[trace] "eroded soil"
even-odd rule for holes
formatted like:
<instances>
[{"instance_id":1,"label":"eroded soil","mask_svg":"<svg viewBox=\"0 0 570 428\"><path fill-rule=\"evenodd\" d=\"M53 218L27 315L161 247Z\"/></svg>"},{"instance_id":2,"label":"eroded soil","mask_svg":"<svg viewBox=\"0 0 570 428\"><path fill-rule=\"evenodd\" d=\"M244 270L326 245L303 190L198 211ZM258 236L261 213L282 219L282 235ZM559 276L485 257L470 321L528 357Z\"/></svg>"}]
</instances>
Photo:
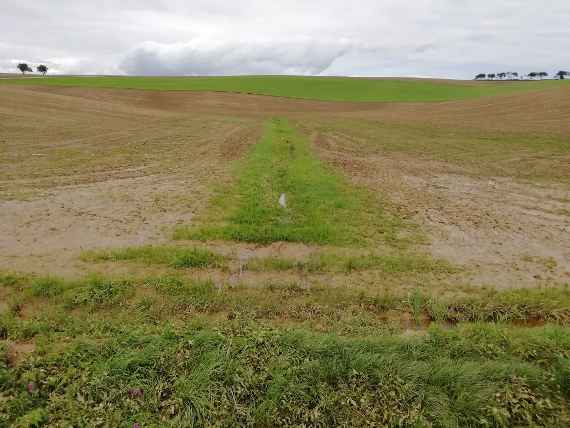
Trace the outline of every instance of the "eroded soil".
<instances>
[{"instance_id":1,"label":"eroded soil","mask_svg":"<svg viewBox=\"0 0 570 428\"><path fill-rule=\"evenodd\" d=\"M191 223L193 216L204 208L213 187L231 181L233 160L240 158L259 137L264 119L278 115L291 117L310 132L321 117L420 125L452 128L460 123L471 130L483 129L486 134L517 132L554 135L561 139L570 136L567 115L561 114L570 99L564 91L425 105L417 104L331 103L244 95L41 87L0 87L0 270L74 276L92 269L77 259L82 250L166 242L174 225ZM517 177L478 175L463 164L390 151L361 151L359 144L382 146L382 134L365 140L334 132L312 133L319 156L357 182L388 198L400 215L420 225L427 238L421 245L435 255L465 268L464 282L499 287L517 287L570 282L570 191L567 182L521 180ZM309 247L276 244L270 248L238 247L238 259L254 255L304 256L315 250ZM550 162L563 172L567 157L543 155L542 162ZM14 101L26 97L25 106Z\"/></svg>"},{"instance_id":2,"label":"eroded soil","mask_svg":"<svg viewBox=\"0 0 570 428\"><path fill-rule=\"evenodd\" d=\"M357 182L380 192L387 188L392 199L401 211L401 215L419 223L428 236L428 248L434 256L448 260L467 269L466 275L470 283L503 287L533 286L554 283L568 283L570 279L570 188L564 185L518 182L512 178L498 177L479 178L461 174L461 170L446 163L416 159L409 156L379 155L355 156L352 143L336 137L318 136L316 141L323 157L333 165L340 167Z\"/></svg>"}]
</instances>

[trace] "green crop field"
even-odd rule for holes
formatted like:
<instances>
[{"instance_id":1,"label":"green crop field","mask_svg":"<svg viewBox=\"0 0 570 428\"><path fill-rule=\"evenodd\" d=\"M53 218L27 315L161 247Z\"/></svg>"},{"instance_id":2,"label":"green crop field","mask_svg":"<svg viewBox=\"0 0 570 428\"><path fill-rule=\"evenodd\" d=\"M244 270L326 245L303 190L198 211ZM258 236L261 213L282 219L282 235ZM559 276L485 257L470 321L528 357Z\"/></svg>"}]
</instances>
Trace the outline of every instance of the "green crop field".
<instances>
[{"instance_id":1,"label":"green crop field","mask_svg":"<svg viewBox=\"0 0 570 428\"><path fill-rule=\"evenodd\" d=\"M428 102L456 100L537 90L547 87L555 88L567 82L560 81L512 82L460 82L405 79L380 79L332 77L262 76L245 76L241 77L52 77L31 80L21 79L0 79L0 84L28 84L98 88L134 89L170 91L211 91L244 93L328 101L383 102Z\"/></svg>"}]
</instances>

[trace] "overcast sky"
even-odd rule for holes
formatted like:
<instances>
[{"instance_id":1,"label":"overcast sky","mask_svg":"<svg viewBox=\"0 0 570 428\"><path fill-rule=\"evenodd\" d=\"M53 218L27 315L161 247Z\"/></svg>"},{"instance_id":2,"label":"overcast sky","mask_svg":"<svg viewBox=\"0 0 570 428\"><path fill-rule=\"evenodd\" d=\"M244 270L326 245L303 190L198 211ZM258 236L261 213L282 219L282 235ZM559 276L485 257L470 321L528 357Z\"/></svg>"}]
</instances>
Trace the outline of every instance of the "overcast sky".
<instances>
[{"instance_id":1,"label":"overcast sky","mask_svg":"<svg viewBox=\"0 0 570 428\"><path fill-rule=\"evenodd\" d=\"M0 0L0 72L14 72L18 62L24 61L34 65L45 62L53 73L197 75L258 74L296 74L374 76L414 76L468 78L479 72L520 71L556 71L570 68L570 0L412 0L163 0L47 0Z\"/></svg>"}]
</instances>

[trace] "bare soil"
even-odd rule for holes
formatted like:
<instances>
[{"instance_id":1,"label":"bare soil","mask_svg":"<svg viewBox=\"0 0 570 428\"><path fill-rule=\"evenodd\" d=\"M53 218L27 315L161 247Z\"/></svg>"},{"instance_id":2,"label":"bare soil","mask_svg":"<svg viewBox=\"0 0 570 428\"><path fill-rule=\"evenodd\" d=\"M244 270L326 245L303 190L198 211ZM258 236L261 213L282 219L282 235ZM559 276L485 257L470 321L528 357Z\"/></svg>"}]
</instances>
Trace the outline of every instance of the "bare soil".
<instances>
[{"instance_id":1,"label":"bare soil","mask_svg":"<svg viewBox=\"0 0 570 428\"><path fill-rule=\"evenodd\" d=\"M419 223L428 236L428 249L434 256L448 260L467 269L466 276L471 284L497 286L501 288L544 285L570 282L570 188L566 185L521 183L511 178L499 177L476 178L471 175L462 175L461 170L446 163L419 159L402 155L369 155L358 158L351 149L351 143L320 136L315 140L323 158L343 170L357 183L382 192L387 191L403 216Z\"/></svg>"},{"instance_id":2,"label":"bare soil","mask_svg":"<svg viewBox=\"0 0 570 428\"><path fill-rule=\"evenodd\" d=\"M8 342L8 352L7 354L8 364L10 367L14 367L24 360L27 356L31 354L35 351L36 347L35 343L32 341L25 342Z\"/></svg>"},{"instance_id":3,"label":"bare soil","mask_svg":"<svg viewBox=\"0 0 570 428\"><path fill-rule=\"evenodd\" d=\"M495 133L512 132L536 135L559 135L570 136L570 122L568 118L568 112L570 108L570 86L520 94L504 95L496 97L483 97L478 99L432 103L388 103L376 105L376 108L363 112L345 112L342 116L373 119L408 124L429 124L435 127L448 126L454 128L482 130Z\"/></svg>"},{"instance_id":4,"label":"bare soil","mask_svg":"<svg viewBox=\"0 0 570 428\"><path fill-rule=\"evenodd\" d=\"M147 242L160 242L165 240L165 232L179 222L190 221L194 211L204 203L201 184L188 178L167 176L147 176L138 178L117 179L91 184L72 186L54 190L47 196L26 201L2 201L2 222L0 226L0 266L17 271L27 271L30 267L37 272L57 272L61 274L69 274L75 270L77 253L83 249L137 245ZM185 201L175 200L179 195L184 195Z\"/></svg>"},{"instance_id":5,"label":"bare soil","mask_svg":"<svg viewBox=\"0 0 570 428\"><path fill-rule=\"evenodd\" d=\"M93 268L77 260L82 250L166 242L174 225L191 223L193 216L204 208L213 185L222 185L232 179L232 161L241 157L260 135L262 121L277 114L290 117L309 130L322 120L357 120L397 124L424 125L452 131L455 126L498 136L515 134L542 135L570 138L570 95L564 90L454 102L424 104L332 103L248 95L43 87L4 87L0 87L0 270L73 276ZM434 255L466 268L463 280L471 284L501 287L533 286L570 282L570 188L566 182L521 180L514 176L489 176L448 160L435 160L407 153L362 150L370 141L329 133L313 133L319 154L334 167L342 169L355 183L367 186L392 201L398 214L419 224L427 236L424 247ZM312 247L277 244L267 248L239 246L224 250L238 252L239 259L263 255L302 257L314 251ZM543 154L542 162L563 170L567 157ZM382 147L381 134L373 142ZM212 244L223 251L224 244Z\"/></svg>"}]
</instances>

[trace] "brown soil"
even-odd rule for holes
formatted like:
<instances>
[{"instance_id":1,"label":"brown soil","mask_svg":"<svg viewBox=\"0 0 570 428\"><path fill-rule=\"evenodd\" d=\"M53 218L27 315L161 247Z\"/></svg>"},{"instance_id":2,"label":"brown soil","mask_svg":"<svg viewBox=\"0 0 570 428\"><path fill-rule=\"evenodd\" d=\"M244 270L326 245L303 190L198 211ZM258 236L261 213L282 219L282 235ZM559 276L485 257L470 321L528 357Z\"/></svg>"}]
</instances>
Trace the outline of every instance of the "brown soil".
<instances>
[{"instance_id":1,"label":"brown soil","mask_svg":"<svg viewBox=\"0 0 570 428\"><path fill-rule=\"evenodd\" d=\"M396 122L406 124L416 124L421 123L436 126L457 127L494 132L512 132L536 135L559 135L570 136L570 121L567 114L570 109L570 85L564 87L521 94L503 95L496 97L486 97L464 101L453 101L437 103L389 103L377 105L374 109L364 112L351 112L341 113L346 117L353 117Z\"/></svg>"},{"instance_id":2,"label":"brown soil","mask_svg":"<svg viewBox=\"0 0 570 428\"><path fill-rule=\"evenodd\" d=\"M20 363L29 355L35 351L36 347L35 343L32 341L27 342L8 342L8 350L7 354L8 364L11 367L15 367Z\"/></svg>"},{"instance_id":3,"label":"brown soil","mask_svg":"<svg viewBox=\"0 0 570 428\"><path fill-rule=\"evenodd\" d=\"M23 88L2 87L0 91L0 143L3 147L0 156L0 269L15 271L72 275L83 273L85 266L76 259L82 249L117 247L166 241L169 231L177 224L190 222L194 214L207 204L210 185L231 179L231 161L241 157L250 145L258 139L261 129L257 120L218 117L160 110L161 104L151 101L138 109L136 97L130 105L125 104L122 93L114 99L110 94L88 95L44 92ZM16 100L26 98L25 106Z\"/></svg>"},{"instance_id":4,"label":"brown soil","mask_svg":"<svg viewBox=\"0 0 570 428\"><path fill-rule=\"evenodd\" d=\"M212 185L231 181L231 160L241 157L261 133L263 119L283 114L309 130L322 119L418 125L451 130L458 126L499 136L505 133L570 137L570 88L465 101L423 104L366 103L337 103L221 93L143 91L50 87L19 87L3 85L0 94L0 270L76 275L90 268L76 259L81 250L164 242L175 224L188 223L205 205ZM424 226L432 253L467 268L466 281L505 287L570 281L570 193L567 183L520 181L512 177L479 177L458 164L401 153L361 152L358 139L350 141L335 133L316 136L318 151L325 160L345 171L353 180L388 196L398 207L400 214ZM232 247L239 259L259 254L302 257L314 250L307 246L274 246L267 249L244 246ZM554 159L544 155L544 162L566 162L565 158Z\"/></svg>"},{"instance_id":5,"label":"brown soil","mask_svg":"<svg viewBox=\"0 0 570 428\"><path fill-rule=\"evenodd\" d=\"M562 185L521 183L505 177L480 178L464 175L447 163L417 159L402 155L356 157L353 151L344 147L342 140L332 140L319 135L316 141L322 156L332 164L341 168L357 183L384 193L386 188L392 200L397 204L402 216L420 224L428 235L429 249L434 256L448 260L467 269L467 277L470 283L503 287L535 286L542 284L570 282L570 187Z\"/></svg>"}]
</instances>

